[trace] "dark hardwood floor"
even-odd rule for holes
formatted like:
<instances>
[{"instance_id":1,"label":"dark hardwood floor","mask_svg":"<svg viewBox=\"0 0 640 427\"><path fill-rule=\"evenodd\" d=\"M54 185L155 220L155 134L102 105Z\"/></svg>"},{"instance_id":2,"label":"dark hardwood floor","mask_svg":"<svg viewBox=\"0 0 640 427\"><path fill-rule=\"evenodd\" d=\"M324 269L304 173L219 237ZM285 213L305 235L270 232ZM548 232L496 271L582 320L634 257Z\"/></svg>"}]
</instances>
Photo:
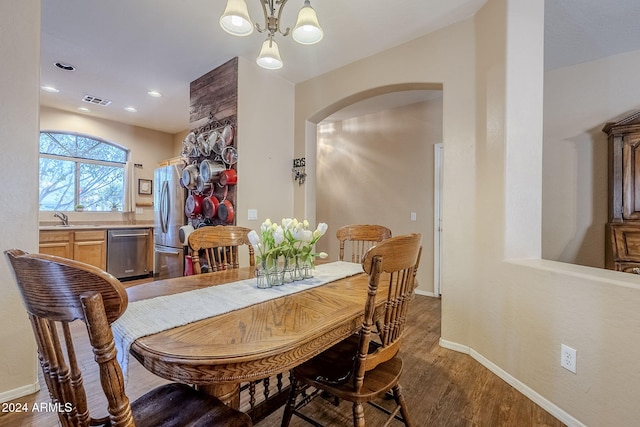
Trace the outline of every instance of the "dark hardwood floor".
<instances>
[{"instance_id":1,"label":"dark hardwood floor","mask_svg":"<svg viewBox=\"0 0 640 427\"><path fill-rule=\"evenodd\" d=\"M411 308L410 321L401 352L405 363L405 369L401 383L414 421L417 426L455 427L460 426L518 426L544 426L559 427L563 424L512 387L467 355L442 348L438 345L440 334L440 300L423 296L417 296ZM351 409L349 403L343 402L337 408L324 399L316 399L304 409L312 416L329 426L350 426ZM57 425L57 415L47 412L34 412L30 410L25 413L0 413L0 426L40 426L51 427ZM132 358L127 389L128 396L133 399L165 381L147 371ZM85 375L85 383L90 404L94 407L100 405L100 415L104 405L96 369ZM45 387L38 392L14 401L32 407L34 403L48 402L48 394ZM383 424L383 415L373 407L366 407L367 426L377 427ZM270 427L279 426L282 413L280 409L256 425L260 427ZM83 352L83 370L94 366L88 344ZM290 425L294 427L310 425L295 416ZM74 334L86 334L81 323L74 327ZM126 282L127 287L140 282ZM391 425L402 425L398 422Z\"/></svg>"},{"instance_id":2,"label":"dark hardwood floor","mask_svg":"<svg viewBox=\"0 0 640 427\"><path fill-rule=\"evenodd\" d=\"M417 296L410 309L410 323L405 331L405 338L401 352L405 365L401 383L415 426L457 427L476 426L488 427L505 426L513 427L540 426L565 426L559 421L469 356L439 347L441 299ZM351 425L351 405L344 401L337 408L324 399L315 399L309 406L308 414L330 427ZM385 415L372 407L365 406L367 426L379 427L384 423ZM279 427L282 413L281 409L258 424L259 427ZM294 417L290 425L294 427L310 425ZM390 425L403 425L398 421Z\"/></svg>"}]
</instances>

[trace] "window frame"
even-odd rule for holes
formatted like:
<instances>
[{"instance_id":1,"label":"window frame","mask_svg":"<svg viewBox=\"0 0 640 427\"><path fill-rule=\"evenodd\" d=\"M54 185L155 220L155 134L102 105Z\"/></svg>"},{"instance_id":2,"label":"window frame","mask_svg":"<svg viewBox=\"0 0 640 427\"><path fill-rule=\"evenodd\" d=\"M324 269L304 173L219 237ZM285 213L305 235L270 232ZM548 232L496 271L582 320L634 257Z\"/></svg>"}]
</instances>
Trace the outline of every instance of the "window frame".
<instances>
[{"instance_id":1,"label":"window frame","mask_svg":"<svg viewBox=\"0 0 640 427\"><path fill-rule=\"evenodd\" d=\"M126 164L130 161L131 151L120 144L109 141L102 138L87 134L75 132L56 130L41 130L39 133L39 141L38 148L39 154L38 159L44 158L55 160L72 162L74 169L74 181L73 186L74 196L73 207L77 206L80 202L80 196L79 192L80 184L80 169L82 164L94 165L112 167L120 167L123 171L123 200L120 202L123 203L128 186L128 181L132 177L128 177ZM106 144L124 152L125 162L90 159L88 158L67 156L56 154L40 153L40 139L43 134L56 134L72 136L76 138L84 138L92 140L102 144ZM109 212L109 210L98 210L90 212L94 213ZM40 181L40 167L37 174ZM39 202L39 210L42 212L50 212L49 210L41 211ZM76 208L67 211L74 211Z\"/></svg>"}]
</instances>

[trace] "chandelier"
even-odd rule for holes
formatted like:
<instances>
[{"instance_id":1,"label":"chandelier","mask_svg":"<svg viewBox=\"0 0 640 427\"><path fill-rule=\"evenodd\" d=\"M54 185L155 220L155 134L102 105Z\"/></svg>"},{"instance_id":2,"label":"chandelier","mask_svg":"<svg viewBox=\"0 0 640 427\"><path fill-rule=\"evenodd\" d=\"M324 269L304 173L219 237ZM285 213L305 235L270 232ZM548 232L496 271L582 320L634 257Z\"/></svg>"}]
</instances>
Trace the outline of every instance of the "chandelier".
<instances>
[{"instance_id":1,"label":"chandelier","mask_svg":"<svg viewBox=\"0 0 640 427\"><path fill-rule=\"evenodd\" d=\"M262 6L264 17L264 27L253 23L249 17L247 5L245 0L227 0L227 5L219 21L222 29L233 35L240 36L247 36L251 34L254 28L261 33L267 32L267 38L264 42L256 61L259 66L268 69L282 69L283 63L274 37L277 31L285 37L289 34L291 28L281 29L281 17L284 7L288 0L259 0ZM310 0L305 0L304 5L299 11L296 23L291 33L294 40L299 43L305 45L315 44L323 38L323 31L320 26L315 11L310 4Z\"/></svg>"}]
</instances>

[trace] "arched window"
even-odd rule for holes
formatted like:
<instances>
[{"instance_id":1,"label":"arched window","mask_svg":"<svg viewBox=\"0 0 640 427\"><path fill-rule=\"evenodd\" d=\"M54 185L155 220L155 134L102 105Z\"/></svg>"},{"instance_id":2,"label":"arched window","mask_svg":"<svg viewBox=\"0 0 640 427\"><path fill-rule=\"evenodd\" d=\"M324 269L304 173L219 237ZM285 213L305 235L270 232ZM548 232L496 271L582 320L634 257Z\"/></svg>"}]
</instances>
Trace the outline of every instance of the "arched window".
<instances>
[{"instance_id":1,"label":"arched window","mask_svg":"<svg viewBox=\"0 0 640 427\"><path fill-rule=\"evenodd\" d=\"M39 200L40 210L49 211L53 210L70 211L81 207L85 210L94 211L109 211L115 207L120 209L123 205L125 184L124 174L128 151L112 143L82 135L70 133L41 132L39 143L40 150L39 169Z\"/></svg>"}]
</instances>

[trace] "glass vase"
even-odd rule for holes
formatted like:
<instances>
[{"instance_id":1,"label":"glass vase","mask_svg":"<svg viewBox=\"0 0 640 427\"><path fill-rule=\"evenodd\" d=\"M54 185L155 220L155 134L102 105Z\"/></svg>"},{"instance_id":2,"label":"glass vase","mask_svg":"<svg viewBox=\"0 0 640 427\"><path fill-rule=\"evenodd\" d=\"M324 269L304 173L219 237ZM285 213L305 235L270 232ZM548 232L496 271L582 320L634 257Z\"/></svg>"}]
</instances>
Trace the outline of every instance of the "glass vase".
<instances>
[{"instance_id":1,"label":"glass vase","mask_svg":"<svg viewBox=\"0 0 640 427\"><path fill-rule=\"evenodd\" d=\"M295 279L295 258L289 256L285 256L283 264L283 283L292 283Z\"/></svg>"},{"instance_id":2,"label":"glass vase","mask_svg":"<svg viewBox=\"0 0 640 427\"><path fill-rule=\"evenodd\" d=\"M298 256L295 256L293 260L293 266L292 275L293 281L298 281L303 279L303 272L302 267L303 263L302 259Z\"/></svg>"},{"instance_id":3,"label":"glass vase","mask_svg":"<svg viewBox=\"0 0 640 427\"><path fill-rule=\"evenodd\" d=\"M283 280L284 272L283 267L280 263L280 257L277 256L267 260L266 265L267 281L270 287L273 286L279 286L283 284Z\"/></svg>"},{"instance_id":4,"label":"glass vase","mask_svg":"<svg viewBox=\"0 0 640 427\"><path fill-rule=\"evenodd\" d=\"M302 272L302 278L304 279L308 279L313 278L313 274L314 264L313 259L305 259L302 263L301 274Z\"/></svg>"},{"instance_id":5,"label":"glass vase","mask_svg":"<svg viewBox=\"0 0 640 427\"><path fill-rule=\"evenodd\" d=\"M256 267L255 272L256 281L257 287L261 289L270 288L271 286L268 281L267 278L266 266L262 263Z\"/></svg>"}]
</instances>

